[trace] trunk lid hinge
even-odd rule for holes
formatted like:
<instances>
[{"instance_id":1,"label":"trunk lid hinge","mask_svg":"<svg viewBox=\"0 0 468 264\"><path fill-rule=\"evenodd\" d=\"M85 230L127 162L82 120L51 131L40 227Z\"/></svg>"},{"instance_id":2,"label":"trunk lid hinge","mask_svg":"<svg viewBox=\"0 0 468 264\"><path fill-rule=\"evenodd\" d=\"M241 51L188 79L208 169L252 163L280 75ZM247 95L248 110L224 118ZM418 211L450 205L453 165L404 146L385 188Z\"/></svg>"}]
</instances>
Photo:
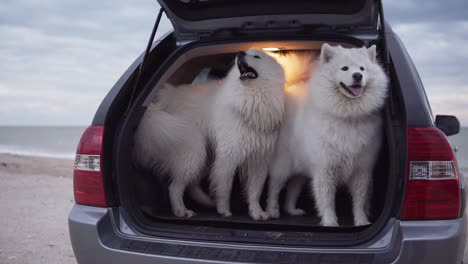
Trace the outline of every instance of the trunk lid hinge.
<instances>
[{"instance_id":1,"label":"trunk lid hinge","mask_svg":"<svg viewBox=\"0 0 468 264\"><path fill-rule=\"evenodd\" d=\"M149 39L147 44L145 52L139 67L138 70L137 76L135 80L131 94L125 115L128 114L130 108L135 98L134 98L137 91L140 87L141 77L144 69L146 65L145 64L147 60L147 58L151 50L152 44L154 41L155 35L157 31L162 15L164 11L163 8L160 8L154 25Z\"/></svg>"}]
</instances>

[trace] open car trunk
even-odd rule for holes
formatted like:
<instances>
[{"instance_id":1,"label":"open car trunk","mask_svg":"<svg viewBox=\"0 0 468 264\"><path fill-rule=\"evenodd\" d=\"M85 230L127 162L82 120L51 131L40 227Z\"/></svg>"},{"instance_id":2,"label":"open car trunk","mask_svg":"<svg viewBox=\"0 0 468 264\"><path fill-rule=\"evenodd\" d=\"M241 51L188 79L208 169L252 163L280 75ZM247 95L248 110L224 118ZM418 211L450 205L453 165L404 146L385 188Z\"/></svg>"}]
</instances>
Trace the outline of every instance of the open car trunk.
<instances>
[{"instance_id":1,"label":"open car trunk","mask_svg":"<svg viewBox=\"0 0 468 264\"><path fill-rule=\"evenodd\" d=\"M340 188L337 194L336 207L340 227L333 228L320 226L320 221L309 186L304 187L299 200L298 207L307 211L307 216L288 216L283 213L279 219L263 221L254 221L248 216L246 203L237 176L234 184L231 197L232 217L222 217L217 214L215 209L206 209L193 202L185 194L184 198L188 208L195 211L197 215L189 219L177 218L172 214L167 191L168 182L162 181L153 172L141 170L134 166L131 155L133 146L133 134L147 105L155 99L157 90L166 82L176 85L191 83L195 81L205 80L207 72L211 78L222 78L228 69L236 52L251 48L280 47L282 52L295 51L319 53L321 46L325 40L254 41L241 41L188 46L170 56L153 78L153 83L150 82L140 94L133 107L119 127L115 142L116 150L113 163L117 181L121 212L127 223L132 229L148 236L190 239L194 240L273 244L334 246L339 245L352 245L369 240L384 227L392 217L394 210L394 195L397 191L396 167L397 157L394 148L395 140L388 104L382 114L384 118L384 133L382 147L374 170L372 191L370 220L372 224L368 226L354 227L351 205L351 198L346 188ZM344 38L333 40L328 38L327 43L360 47L365 44L356 38ZM265 185L260 205L264 208L267 186ZM283 205L284 193L280 197L280 205ZM212 156L207 163L214 161ZM207 182L203 186L207 191Z\"/></svg>"}]
</instances>

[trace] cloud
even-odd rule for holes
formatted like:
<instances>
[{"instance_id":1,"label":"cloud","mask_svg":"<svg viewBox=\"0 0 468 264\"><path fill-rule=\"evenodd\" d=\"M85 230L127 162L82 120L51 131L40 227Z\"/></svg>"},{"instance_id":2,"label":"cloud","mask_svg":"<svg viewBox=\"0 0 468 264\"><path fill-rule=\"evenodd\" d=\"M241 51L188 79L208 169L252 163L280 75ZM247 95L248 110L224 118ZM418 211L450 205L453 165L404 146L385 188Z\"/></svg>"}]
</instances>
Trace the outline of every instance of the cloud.
<instances>
[{"instance_id":1,"label":"cloud","mask_svg":"<svg viewBox=\"0 0 468 264\"><path fill-rule=\"evenodd\" d=\"M398 23L410 23L441 22L446 21L444 22L467 20L466 10L468 10L468 1L464 0L444 0L446 1L434 0L387 0L383 2L385 15Z\"/></svg>"},{"instance_id":2,"label":"cloud","mask_svg":"<svg viewBox=\"0 0 468 264\"><path fill-rule=\"evenodd\" d=\"M77 1L61 0L4 0L0 6L0 59L0 125L60 125L84 125L89 124L101 100L125 70L145 48L159 7L154 0ZM468 124L468 76L465 72L468 66L468 20L466 13L468 2L464 0L454 0L444 1L428 0L392 1L384 1L387 19L391 22L396 33L400 36L414 61L425 85L434 113L455 114L459 116L463 124ZM167 19L163 19L157 34L158 37L172 28Z\"/></svg>"},{"instance_id":3,"label":"cloud","mask_svg":"<svg viewBox=\"0 0 468 264\"><path fill-rule=\"evenodd\" d=\"M405 45L415 64L424 85L432 107L434 114L449 114L456 115L461 121L464 126L468 125L468 76L465 71L468 67L468 50L464 48L468 46L468 21L443 21L437 22L397 23L393 28Z\"/></svg>"},{"instance_id":4,"label":"cloud","mask_svg":"<svg viewBox=\"0 0 468 264\"><path fill-rule=\"evenodd\" d=\"M0 34L2 38L0 45L0 109L0 125L38 125L43 124L52 125L80 125L89 124L99 104L105 95L125 70L145 48L159 7L154 0L124 1L64 1L58 0L36 1L17 0L3 2L0 8ZM158 36L171 29L170 23L163 19Z\"/></svg>"}]
</instances>

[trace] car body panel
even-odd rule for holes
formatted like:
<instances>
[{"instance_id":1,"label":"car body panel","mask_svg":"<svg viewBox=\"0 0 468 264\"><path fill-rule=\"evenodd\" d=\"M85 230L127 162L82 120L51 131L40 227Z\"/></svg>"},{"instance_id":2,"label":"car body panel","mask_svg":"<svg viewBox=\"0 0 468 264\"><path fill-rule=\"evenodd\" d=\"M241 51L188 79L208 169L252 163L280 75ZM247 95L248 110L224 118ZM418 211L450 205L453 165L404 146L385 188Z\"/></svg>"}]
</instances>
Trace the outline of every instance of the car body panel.
<instances>
[{"instance_id":1,"label":"car body panel","mask_svg":"<svg viewBox=\"0 0 468 264\"><path fill-rule=\"evenodd\" d=\"M393 221L377 235L375 239L358 247L291 247L286 245L282 247L268 245L216 243L193 241L185 241L125 234L120 231L117 225L119 219L112 209L75 205L70 212L69 219L70 235L74 252L79 263L193 263L344 263L460 263L463 256L466 232L466 216L454 220L436 221L409 221L405 222Z\"/></svg>"}]
</instances>

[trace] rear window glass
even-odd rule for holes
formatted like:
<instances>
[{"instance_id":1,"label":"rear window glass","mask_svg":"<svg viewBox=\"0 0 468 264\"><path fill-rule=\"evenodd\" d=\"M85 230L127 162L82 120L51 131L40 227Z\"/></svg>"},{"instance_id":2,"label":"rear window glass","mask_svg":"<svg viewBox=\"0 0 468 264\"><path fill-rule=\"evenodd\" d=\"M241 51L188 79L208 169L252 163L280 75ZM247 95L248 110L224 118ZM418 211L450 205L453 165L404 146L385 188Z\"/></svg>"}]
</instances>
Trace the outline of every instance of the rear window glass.
<instances>
[{"instance_id":1,"label":"rear window glass","mask_svg":"<svg viewBox=\"0 0 468 264\"><path fill-rule=\"evenodd\" d=\"M288 1L280 0L191 0L167 1L164 1L171 11L172 11L179 17L185 20L201 20L221 18L263 15L300 14L353 14L362 10L367 0L330 0L326 1L314 0L290 0Z\"/></svg>"}]
</instances>

